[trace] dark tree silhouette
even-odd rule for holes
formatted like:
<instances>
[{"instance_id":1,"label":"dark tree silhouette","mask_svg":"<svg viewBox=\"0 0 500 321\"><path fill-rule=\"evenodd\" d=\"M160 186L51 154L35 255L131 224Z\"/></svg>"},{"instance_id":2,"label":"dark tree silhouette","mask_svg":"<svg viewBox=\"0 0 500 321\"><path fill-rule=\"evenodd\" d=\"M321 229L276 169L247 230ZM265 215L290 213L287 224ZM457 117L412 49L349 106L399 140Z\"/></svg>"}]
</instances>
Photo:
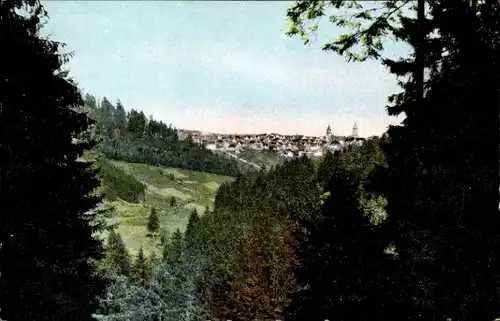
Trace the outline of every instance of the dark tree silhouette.
<instances>
[{"instance_id":1,"label":"dark tree silhouette","mask_svg":"<svg viewBox=\"0 0 500 321\"><path fill-rule=\"evenodd\" d=\"M327 190L331 193L324 203L321 217L303 224L307 229L306 241L302 243L299 252L300 266L295 273L302 288L295 296L287 311L286 320L369 320L386 320L385 296L387 289L387 280L384 276L384 270L388 265L390 258L384 251L387 246L376 225L371 224L370 219L362 210L360 202L360 184L342 167L338 166L332 170Z\"/></svg>"},{"instance_id":2,"label":"dark tree silhouette","mask_svg":"<svg viewBox=\"0 0 500 321\"><path fill-rule=\"evenodd\" d=\"M108 239L106 260L109 267L113 269L118 273L125 276L131 276L132 268L132 260L123 240L120 234L115 232L114 230L111 230Z\"/></svg>"},{"instance_id":3,"label":"dark tree silhouette","mask_svg":"<svg viewBox=\"0 0 500 321\"><path fill-rule=\"evenodd\" d=\"M148 232L153 233L155 233L159 231L160 227L159 218L155 208L152 208L148 219L147 228Z\"/></svg>"},{"instance_id":4,"label":"dark tree silhouette","mask_svg":"<svg viewBox=\"0 0 500 321\"><path fill-rule=\"evenodd\" d=\"M1 269L0 288L1 318L12 321L21 320L92 320L91 315L97 307L97 298L105 290L105 282L95 273L96 267L92 262L103 258L103 244L92 236L104 226L102 212L95 209L102 199L93 193L100 184L90 163L78 161L84 151L96 145L87 132L92 120L79 110L83 104L81 94L62 67L69 57L60 53L61 44L39 36L39 30L46 14L37 0L19 1L7 0L0 3L0 34L2 53L2 61L0 71L0 98L2 163L0 176L0 195L3 207L0 219Z\"/></svg>"}]
</instances>

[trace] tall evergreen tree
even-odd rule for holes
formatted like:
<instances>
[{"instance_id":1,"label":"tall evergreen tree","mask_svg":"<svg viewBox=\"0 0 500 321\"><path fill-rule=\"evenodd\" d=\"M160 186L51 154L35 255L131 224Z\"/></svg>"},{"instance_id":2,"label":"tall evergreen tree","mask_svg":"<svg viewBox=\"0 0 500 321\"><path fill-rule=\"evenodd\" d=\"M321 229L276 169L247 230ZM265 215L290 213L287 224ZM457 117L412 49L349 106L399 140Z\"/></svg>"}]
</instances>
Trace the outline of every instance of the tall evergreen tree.
<instances>
[{"instance_id":1,"label":"tall evergreen tree","mask_svg":"<svg viewBox=\"0 0 500 321\"><path fill-rule=\"evenodd\" d=\"M90 163L78 161L84 151L96 145L86 132L92 121L78 109L84 104L78 89L62 68L70 56L59 53L62 44L40 36L39 31L47 15L38 0L21 1L7 0L0 3L0 37L2 52L2 61L0 71L0 107L2 135L0 142L3 157L0 173L0 196L3 208L0 218L1 269L0 286L1 318L9 321L26 320L92 320L91 314L97 307L97 297L104 292L105 281L95 273L96 267L92 262L103 258L103 248L101 242L92 236L103 227L102 212L96 209L102 198L94 193L99 184Z\"/></svg>"},{"instance_id":2,"label":"tall evergreen tree","mask_svg":"<svg viewBox=\"0 0 500 321\"><path fill-rule=\"evenodd\" d=\"M287 312L286 320L387 320L386 296L387 283L382 275L390 259L384 252L386 245L377 228L370 223L370 218L364 215L359 203L360 184L345 169L340 166L332 170L332 175L327 188L330 194L323 206L323 213L319 218L311 220L306 224L307 230L306 241L301 245L299 257L301 264L296 273L297 278L303 289L297 293Z\"/></svg>"},{"instance_id":3,"label":"tall evergreen tree","mask_svg":"<svg viewBox=\"0 0 500 321\"><path fill-rule=\"evenodd\" d=\"M134 272L133 279L137 282L141 284L142 284L147 280L149 272L148 262L147 262L142 246L141 246L137 255L136 259L134 263Z\"/></svg>"},{"instance_id":4,"label":"tall evergreen tree","mask_svg":"<svg viewBox=\"0 0 500 321\"><path fill-rule=\"evenodd\" d=\"M127 125L127 119L126 112L120 100L118 99L116 104L116 108L115 119L117 127L119 130L122 136L126 133Z\"/></svg>"},{"instance_id":5,"label":"tall evergreen tree","mask_svg":"<svg viewBox=\"0 0 500 321\"><path fill-rule=\"evenodd\" d=\"M178 263L181 257L184 247L182 234L178 228L172 235L170 241L165 243L163 250L163 258L167 263L172 264Z\"/></svg>"},{"instance_id":6,"label":"tall evergreen tree","mask_svg":"<svg viewBox=\"0 0 500 321\"><path fill-rule=\"evenodd\" d=\"M128 114L127 121L128 130L134 137L138 138L142 138L145 132L146 125L147 121L146 117L142 111L138 112L138 111L132 109Z\"/></svg>"},{"instance_id":7,"label":"tall evergreen tree","mask_svg":"<svg viewBox=\"0 0 500 321\"><path fill-rule=\"evenodd\" d=\"M130 276L131 274L132 263L130 255L120 234L115 232L114 230L111 230L108 238L107 251L107 255L106 260L109 266L115 270L118 273L125 276Z\"/></svg>"},{"instance_id":8,"label":"tall evergreen tree","mask_svg":"<svg viewBox=\"0 0 500 321\"><path fill-rule=\"evenodd\" d=\"M160 227L159 218L158 216L155 208L151 208L151 211L148 220L147 228L148 232L153 233L155 233L159 231Z\"/></svg>"},{"instance_id":9,"label":"tall evergreen tree","mask_svg":"<svg viewBox=\"0 0 500 321\"><path fill-rule=\"evenodd\" d=\"M106 97L103 97L103 98L100 105L102 119L106 121L110 121L114 120L115 116L115 108L111 103Z\"/></svg>"},{"instance_id":10,"label":"tall evergreen tree","mask_svg":"<svg viewBox=\"0 0 500 321\"><path fill-rule=\"evenodd\" d=\"M196 245L198 241L199 241L197 237L199 232L200 234L199 228L200 218L196 209L194 209L192 213L190 215L185 234L186 247L191 248Z\"/></svg>"},{"instance_id":11,"label":"tall evergreen tree","mask_svg":"<svg viewBox=\"0 0 500 321\"><path fill-rule=\"evenodd\" d=\"M87 93L85 96L84 102L85 104L86 105L92 109L97 109L97 101L95 97L94 96Z\"/></svg>"},{"instance_id":12,"label":"tall evergreen tree","mask_svg":"<svg viewBox=\"0 0 500 321\"><path fill-rule=\"evenodd\" d=\"M497 137L498 129L497 115L499 106L500 3L493 1L469 1L463 0L419 1L415 7L410 1L391 1L384 2L382 15L375 15L376 10L364 9L355 2L300 1L287 12L292 24L289 34L299 34L307 40L307 20L319 18L327 12L327 6L354 5L358 10L353 17L361 21L353 21L341 14L335 14L329 19L338 25L351 27L351 32L324 46L324 50L332 50L352 60L363 61L369 58L381 59L395 75L401 76L403 92L390 97L389 115L398 115L404 112L406 117L401 126L390 127L387 143L382 146L387 156L387 169L380 185L387 198L388 232L393 238L400 264L394 274L398 277L401 294L396 299L406 306L405 317L410 320L436 320L446 318L457 320L492 319L499 315L498 279L499 245L496 228L499 224L498 207L498 182L492 179L498 175L498 157L493 157L489 150L497 149L496 143L486 144L488 137ZM390 35L409 44L415 50L412 56L395 61L382 57L383 39ZM425 67L429 79L423 84L422 73ZM358 43L363 51L356 53L352 50ZM405 13L418 11L417 19ZM428 5L428 15L423 12L424 5Z\"/></svg>"},{"instance_id":13,"label":"tall evergreen tree","mask_svg":"<svg viewBox=\"0 0 500 321\"><path fill-rule=\"evenodd\" d=\"M443 1L439 7L433 8L434 23L443 39L438 49L448 51L449 55L441 59L438 65L430 67L430 75L422 105L416 105L411 93L390 107L389 111L394 114L404 112L408 115L402 126L391 128L389 132L390 142L384 146L388 162L385 191L388 202L388 222L395 236L395 245L401 259L408 268L402 269L401 274L412 276L403 283L412 286L407 290L419 299L419 310L425 310L428 318L448 317L454 320L493 319L500 314L500 301L497 282L499 276L500 248L496 228L500 223L498 215L498 182L492 178L498 173L498 158L492 156L488 149L497 148L495 143L487 144L488 138L498 134L498 124L495 118L498 112L498 70L499 54L493 55L491 43L500 43L500 36L490 39L483 30L493 28L483 21L483 16L471 8L468 1ZM498 20L499 7L486 3L480 3L480 10L495 12ZM393 66L402 73L406 70L400 63ZM482 106L481 110L470 108L475 105Z\"/></svg>"},{"instance_id":14,"label":"tall evergreen tree","mask_svg":"<svg viewBox=\"0 0 500 321\"><path fill-rule=\"evenodd\" d=\"M328 150L319 166L317 174L318 178L318 180L323 188L326 189L328 185L330 178L331 175L338 159L338 154L336 155L330 151Z\"/></svg>"},{"instance_id":15,"label":"tall evergreen tree","mask_svg":"<svg viewBox=\"0 0 500 321\"><path fill-rule=\"evenodd\" d=\"M160 265L161 264L161 260L157 255L155 251L151 251L151 253L147 260L148 270L150 273L150 274L154 272Z\"/></svg>"}]
</instances>

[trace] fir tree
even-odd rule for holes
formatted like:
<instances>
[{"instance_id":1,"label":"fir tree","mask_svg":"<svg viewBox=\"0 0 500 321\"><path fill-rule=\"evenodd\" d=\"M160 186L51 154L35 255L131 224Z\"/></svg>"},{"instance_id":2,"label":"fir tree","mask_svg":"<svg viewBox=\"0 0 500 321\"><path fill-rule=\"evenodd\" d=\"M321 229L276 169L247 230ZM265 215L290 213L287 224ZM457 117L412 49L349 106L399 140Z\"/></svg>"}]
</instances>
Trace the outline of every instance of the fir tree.
<instances>
[{"instance_id":1,"label":"fir tree","mask_svg":"<svg viewBox=\"0 0 500 321\"><path fill-rule=\"evenodd\" d=\"M119 129L122 136L126 133L127 124L126 113L124 108L120 100L118 99L116 106L116 112L115 117L117 128Z\"/></svg>"},{"instance_id":2,"label":"fir tree","mask_svg":"<svg viewBox=\"0 0 500 321\"><path fill-rule=\"evenodd\" d=\"M161 263L161 259L157 256L156 252L153 250L148 258L147 262L148 266L148 269L150 272L151 273L155 271L157 267L159 267Z\"/></svg>"},{"instance_id":3,"label":"fir tree","mask_svg":"<svg viewBox=\"0 0 500 321\"><path fill-rule=\"evenodd\" d=\"M141 245L134 264L134 272L133 279L137 282L141 284L142 284L147 280L149 273L148 269L149 271L148 263L144 254L143 250L142 245Z\"/></svg>"},{"instance_id":4,"label":"fir tree","mask_svg":"<svg viewBox=\"0 0 500 321\"><path fill-rule=\"evenodd\" d=\"M167 230L166 229L162 229L160 233L160 245L164 246L167 242L168 243L169 238L169 234Z\"/></svg>"},{"instance_id":5,"label":"fir tree","mask_svg":"<svg viewBox=\"0 0 500 321\"><path fill-rule=\"evenodd\" d=\"M96 266L92 263L103 258L103 248L101 242L93 237L93 233L100 231L104 224L102 211L96 209L102 198L94 193L99 184L91 163L79 161L84 151L96 145L87 132L92 122L81 110L83 102L80 92L63 67L70 57L59 52L62 44L40 36L39 32L47 15L38 0L20 1L7 0L0 3L0 34L2 53L0 73L0 101L2 137L0 141L3 158L0 173L0 196L3 208L0 219L1 269L0 286L1 318L5 320L92 320L91 314L97 307L97 299L105 289L104 280L96 273Z\"/></svg>"},{"instance_id":6,"label":"fir tree","mask_svg":"<svg viewBox=\"0 0 500 321\"><path fill-rule=\"evenodd\" d=\"M374 225L370 223L369 217L365 216L359 204L360 184L343 167L333 169L327 190L331 193L323 206L322 215L317 219L311 220L304 225L307 229L307 240L301 245L299 257L301 263L296 272L297 279L304 288L296 294L287 312L286 320L385 320L384 293L387 289L383 274L383 268L387 267L388 258L384 251L386 244Z\"/></svg>"},{"instance_id":7,"label":"fir tree","mask_svg":"<svg viewBox=\"0 0 500 321\"><path fill-rule=\"evenodd\" d=\"M180 261L184 246L182 234L178 228L172 235L170 241L165 244L163 251L163 257L166 262L170 264L174 264Z\"/></svg>"},{"instance_id":8,"label":"fir tree","mask_svg":"<svg viewBox=\"0 0 500 321\"><path fill-rule=\"evenodd\" d=\"M318 181L324 189L326 189L328 185L330 178L331 175L335 167L337 159L339 158L337 152L335 156L331 151L328 150L325 154L325 155L318 169Z\"/></svg>"},{"instance_id":9,"label":"fir tree","mask_svg":"<svg viewBox=\"0 0 500 321\"><path fill-rule=\"evenodd\" d=\"M403 91L390 97L389 115L398 115L404 112L406 117L400 126L390 126L388 140L383 146L387 159L387 168L378 180L380 188L387 198L387 232L394 242L399 264L393 273L401 294L392 296L402 306L393 310L406 311L401 315L408 320L426 320L450 318L454 320L492 319L498 316L500 308L497 280L499 276L495 262L499 262L500 245L494 228L499 225L498 206L498 182L491 179L498 174L498 158L487 156L496 143L487 146L484 142L498 134L498 94L500 70L500 36L499 31L500 5L494 1L469 1L463 0L429 1L419 0L416 6L406 8L417 14L417 19L394 9L410 6L411 2L386 1L382 7L386 11L376 18L373 10L364 10L359 6L354 18L365 21L348 22L349 18L339 14L330 17L330 21L353 29L325 47L353 60L361 61L371 58L379 59L396 75L406 80L400 82ZM287 12L292 24L289 34L300 34L307 41L306 20L319 18L327 12L327 5L342 6L351 4L300 1ZM383 38L389 35L407 43L414 49L412 56L395 60L382 57ZM352 49L359 44L362 52L356 54ZM428 81L423 82L424 69L428 71ZM482 106L476 110L470 106Z\"/></svg>"},{"instance_id":10,"label":"fir tree","mask_svg":"<svg viewBox=\"0 0 500 321\"><path fill-rule=\"evenodd\" d=\"M155 208L152 208L148 220L147 228L148 232L152 233L156 233L160 229L159 218L158 216Z\"/></svg>"},{"instance_id":11,"label":"fir tree","mask_svg":"<svg viewBox=\"0 0 500 321\"><path fill-rule=\"evenodd\" d=\"M130 255L120 234L115 232L114 230L111 230L108 237L107 256L107 260L108 265L112 268L118 273L125 276L130 276L131 274L132 263L131 260Z\"/></svg>"},{"instance_id":12,"label":"fir tree","mask_svg":"<svg viewBox=\"0 0 500 321\"><path fill-rule=\"evenodd\" d=\"M186 247L190 249L194 247L197 244L198 240L197 236L199 232L199 228L200 218L196 209L194 209L189 218L189 220L186 229L185 235Z\"/></svg>"},{"instance_id":13,"label":"fir tree","mask_svg":"<svg viewBox=\"0 0 500 321\"><path fill-rule=\"evenodd\" d=\"M166 262L169 257L172 250L172 246L171 241L167 238L166 237L163 243L162 251L162 255L163 261L165 261Z\"/></svg>"},{"instance_id":14,"label":"fir tree","mask_svg":"<svg viewBox=\"0 0 500 321\"><path fill-rule=\"evenodd\" d=\"M173 195L170 200L170 207L172 207L176 206L176 199Z\"/></svg>"}]
</instances>

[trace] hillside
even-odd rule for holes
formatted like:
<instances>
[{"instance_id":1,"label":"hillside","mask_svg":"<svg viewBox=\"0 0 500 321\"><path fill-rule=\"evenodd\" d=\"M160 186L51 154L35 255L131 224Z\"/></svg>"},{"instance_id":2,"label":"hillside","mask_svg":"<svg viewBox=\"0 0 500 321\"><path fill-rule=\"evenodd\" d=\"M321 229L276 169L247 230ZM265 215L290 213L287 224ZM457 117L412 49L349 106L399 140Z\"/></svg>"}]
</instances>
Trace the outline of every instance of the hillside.
<instances>
[{"instance_id":1,"label":"hillside","mask_svg":"<svg viewBox=\"0 0 500 321\"><path fill-rule=\"evenodd\" d=\"M268 168L273 167L279 164L281 164L285 161L285 157L279 156L276 152L265 150L261 150L243 149L237 156L251 163L255 164L259 166Z\"/></svg>"},{"instance_id":2,"label":"hillside","mask_svg":"<svg viewBox=\"0 0 500 321\"><path fill-rule=\"evenodd\" d=\"M153 250L161 251L160 237L147 236L147 222L152 207L156 209L160 219L161 230L159 235L165 233L170 236L177 229L184 231L190 214L195 208L201 216L207 207L212 208L216 191L222 183L235 180L231 177L194 171L118 161L103 159L99 161L102 186L106 199L106 204L113 206L112 217L112 222L118 224L117 231L122 237L131 254L136 254L141 245L147 253ZM170 206L173 197L176 205Z\"/></svg>"},{"instance_id":3,"label":"hillside","mask_svg":"<svg viewBox=\"0 0 500 321\"><path fill-rule=\"evenodd\" d=\"M234 176L254 169L253 167L229 157L222 157L192 141L179 136L176 128L161 121L155 120L151 115L148 119L143 112L132 109L127 113L119 100L115 106L104 97L99 103L92 95L87 94L84 103L84 108L90 117L96 121L93 132L100 139L100 143L96 148L98 152L104 155L109 159L134 163L144 163L150 165L172 167L223 175Z\"/></svg>"}]
</instances>

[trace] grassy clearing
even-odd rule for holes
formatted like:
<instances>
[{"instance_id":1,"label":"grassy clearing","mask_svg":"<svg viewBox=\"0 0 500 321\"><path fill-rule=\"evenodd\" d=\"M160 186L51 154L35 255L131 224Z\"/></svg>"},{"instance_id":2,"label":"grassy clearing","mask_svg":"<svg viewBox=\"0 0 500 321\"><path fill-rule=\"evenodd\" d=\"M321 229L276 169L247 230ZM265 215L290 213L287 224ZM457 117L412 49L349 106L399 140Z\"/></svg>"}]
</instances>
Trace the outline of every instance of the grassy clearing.
<instances>
[{"instance_id":1,"label":"grassy clearing","mask_svg":"<svg viewBox=\"0 0 500 321\"><path fill-rule=\"evenodd\" d=\"M148 165L115 161L108 161L114 166L122 172L132 176L146 187L144 200L139 203L131 203L120 198L107 202L114 207L113 216L113 221L119 224L117 230L121 235L130 252L135 255L142 246L146 252L156 251L159 255L161 251L159 233L157 237L148 236L146 227L151 208L155 207L160 218L161 230L171 235L177 228L184 232L190 214L195 207L199 213L203 214L206 206L212 207L217 188L223 183L234 179L230 177L206 173L178 169L157 167ZM176 205L171 208L170 203L172 197L176 197Z\"/></svg>"},{"instance_id":2,"label":"grassy clearing","mask_svg":"<svg viewBox=\"0 0 500 321\"><path fill-rule=\"evenodd\" d=\"M260 150L245 149L237 156L259 166L269 168L280 164L284 161L283 157L279 156L274 152L266 150Z\"/></svg>"}]
</instances>

